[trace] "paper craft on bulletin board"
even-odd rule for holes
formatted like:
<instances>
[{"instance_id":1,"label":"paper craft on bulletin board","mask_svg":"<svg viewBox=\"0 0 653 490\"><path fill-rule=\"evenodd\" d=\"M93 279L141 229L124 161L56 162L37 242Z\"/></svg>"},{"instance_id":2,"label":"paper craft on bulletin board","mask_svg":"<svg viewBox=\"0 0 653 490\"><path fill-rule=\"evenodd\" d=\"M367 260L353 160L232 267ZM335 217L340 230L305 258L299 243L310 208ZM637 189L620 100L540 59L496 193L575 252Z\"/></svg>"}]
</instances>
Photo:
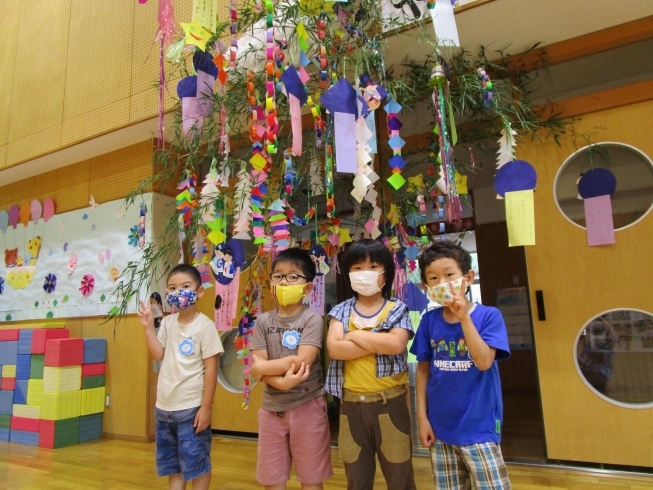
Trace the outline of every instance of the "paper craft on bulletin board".
<instances>
[{"instance_id":1,"label":"paper craft on bulletin board","mask_svg":"<svg viewBox=\"0 0 653 490\"><path fill-rule=\"evenodd\" d=\"M528 295L525 287L515 288L497 289L497 307L502 313L508 334L509 343L511 350L531 350L533 347L530 317L528 302Z\"/></svg>"},{"instance_id":2,"label":"paper craft on bulletin board","mask_svg":"<svg viewBox=\"0 0 653 490\"><path fill-rule=\"evenodd\" d=\"M104 316L115 306L117 298L112 295L121 272L127 267L128 262L140 260L143 247L151 229L151 213L144 212L151 207L151 193L143 196L142 207L137 204L125 210L123 199L99 204L89 196L89 207L55 215L55 203L49 197L42 202L35 200L26 205L16 205L0 212L1 244L4 248L4 260L0 265L1 290L0 295L0 321L87 316ZM136 312L136 304L132 301L127 312Z\"/></svg>"}]
</instances>

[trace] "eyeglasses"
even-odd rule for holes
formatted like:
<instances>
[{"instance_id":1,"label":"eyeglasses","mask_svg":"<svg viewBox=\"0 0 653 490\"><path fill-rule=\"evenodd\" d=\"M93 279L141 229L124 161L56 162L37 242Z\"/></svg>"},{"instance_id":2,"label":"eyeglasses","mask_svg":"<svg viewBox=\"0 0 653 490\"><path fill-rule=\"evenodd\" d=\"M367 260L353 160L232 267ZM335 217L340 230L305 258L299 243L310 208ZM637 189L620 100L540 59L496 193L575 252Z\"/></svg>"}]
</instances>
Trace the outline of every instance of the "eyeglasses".
<instances>
[{"instance_id":1,"label":"eyeglasses","mask_svg":"<svg viewBox=\"0 0 653 490\"><path fill-rule=\"evenodd\" d=\"M294 273L284 274L278 273L274 273L270 275L272 282L281 282L285 278L288 283L292 283L297 282L298 279L301 278L306 280L306 277L302 275Z\"/></svg>"}]
</instances>

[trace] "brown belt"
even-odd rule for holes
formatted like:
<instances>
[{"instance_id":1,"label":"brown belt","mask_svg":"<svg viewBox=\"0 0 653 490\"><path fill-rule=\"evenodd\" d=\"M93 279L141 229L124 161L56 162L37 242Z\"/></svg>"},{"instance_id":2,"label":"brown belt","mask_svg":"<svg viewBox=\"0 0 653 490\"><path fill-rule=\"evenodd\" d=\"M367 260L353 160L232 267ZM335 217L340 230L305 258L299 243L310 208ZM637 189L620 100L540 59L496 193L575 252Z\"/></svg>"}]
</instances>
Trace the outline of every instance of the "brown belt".
<instances>
[{"instance_id":1,"label":"brown belt","mask_svg":"<svg viewBox=\"0 0 653 490\"><path fill-rule=\"evenodd\" d=\"M381 401L385 404L387 400L404 395L408 392L405 384L404 384L380 392L368 393L360 393L344 390L342 401L345 402L371 403Z\"/></svg>"}]
</instances>

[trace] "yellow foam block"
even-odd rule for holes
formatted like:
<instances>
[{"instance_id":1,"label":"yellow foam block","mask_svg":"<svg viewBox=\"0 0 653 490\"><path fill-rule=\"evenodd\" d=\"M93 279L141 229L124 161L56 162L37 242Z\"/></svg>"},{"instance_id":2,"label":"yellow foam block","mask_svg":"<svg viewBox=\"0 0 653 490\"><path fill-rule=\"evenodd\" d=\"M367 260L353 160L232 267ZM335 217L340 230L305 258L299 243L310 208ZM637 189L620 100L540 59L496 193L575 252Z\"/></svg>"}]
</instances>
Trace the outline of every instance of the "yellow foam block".
<instances>
[{"instance_id":1,"label":"yellow foam block","mask_svg":"<svg viewBox=\"0 0 653 490\"><path fill-rule=\"evenodd\" d=\"M105 387L94 388L81 390L81 415L86 415L98 413L102 413L104 409Z\"/></svg>"},{"instance_id":2,"label":"yellow foam block","mask_svg":"<svg viewBox=\"0 0 653 490\"><path fill-rule=\"evenodd\" d=\"M27 402L27 406L40 407L41 405L41 401L43 389L43 379L28 379Z\"/></svg>"},{"instance_id":3,"label":"yellow foam block","mask_svg":"<svg viewBox=\"0 0 653 490\"><path fill-rule=\"evenodd\" d=\"M80 390L81 386L81 374L82 370L81 366L77 365L76 366L54 367L45 366L43 376L43 392L65 392L69 391Z\"/></svg>"},{"instance_id":4,"label":"yellow foam block","mask_svg":"<svg viewBox=\"0 0 653 490\"><path fill-rule=\"evenodd\" d=\"M81 390L76 391L58 392L43 392L41 404L41 419L50 420L59 420L76 417L80 417L81 401Z\"/></svg>"},{"instance_id":5,"label":"yellow foam block","mask_svg":"<svg viewBox=\"0 0 653 490\"><path fill-rule=\"evenodd\" d=\"M21 405L13 404L13 417L19 417L35 419L40 419L40 406L33 406Z\"/></svg>"},{"instance_id":6,"label":"yellow foam block","mask_svg":"<svg viewBox=\"0 0 653 490\"><path fill-rule=\"evenodd\" d=\"M3 365L2 368L2 377L5 378L15 378L16 376L16 365Z\"/></svg>"}]
</instances>

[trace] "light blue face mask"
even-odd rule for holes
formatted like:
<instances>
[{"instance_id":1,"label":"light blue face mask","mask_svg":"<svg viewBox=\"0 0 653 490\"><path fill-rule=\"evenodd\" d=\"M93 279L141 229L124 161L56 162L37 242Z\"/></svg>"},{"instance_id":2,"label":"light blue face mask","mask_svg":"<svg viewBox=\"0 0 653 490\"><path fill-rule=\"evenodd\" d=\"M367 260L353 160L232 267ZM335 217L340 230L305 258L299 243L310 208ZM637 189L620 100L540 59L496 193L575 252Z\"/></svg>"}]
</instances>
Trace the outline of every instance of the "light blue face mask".
<instances>
[{"instance_id":1,"label":"light blue face mask","mask_svg":"<svg viewBox=\"0 0 653 490\"><path fill-rule=\"evenodd\" d=\"M166 300L169 305L176 308L180 310L184 310L197 303L197 295L196 291L188 289L179 289L181 290L176 290L169 293Z\"/></svg>"}]
</instances>

